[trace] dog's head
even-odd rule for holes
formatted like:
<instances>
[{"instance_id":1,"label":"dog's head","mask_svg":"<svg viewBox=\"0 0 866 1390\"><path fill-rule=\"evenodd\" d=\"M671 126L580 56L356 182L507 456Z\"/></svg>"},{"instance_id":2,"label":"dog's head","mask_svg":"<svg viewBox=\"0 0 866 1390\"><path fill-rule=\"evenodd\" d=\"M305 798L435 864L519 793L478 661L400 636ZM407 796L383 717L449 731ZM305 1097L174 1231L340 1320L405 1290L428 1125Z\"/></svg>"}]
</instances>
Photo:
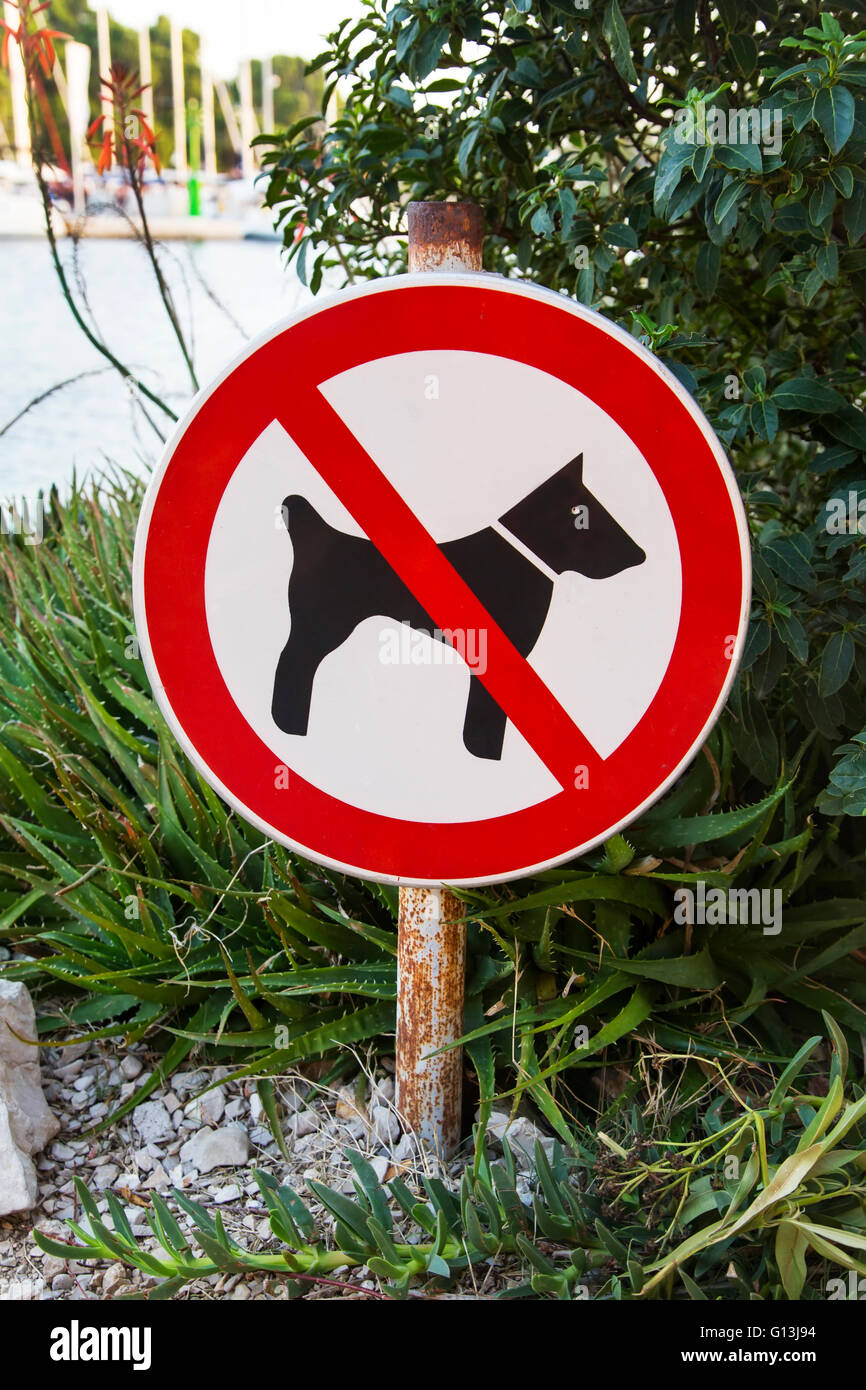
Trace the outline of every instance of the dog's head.
<instances>
[{"instance_id":1,"label":"dog's head","mask_svg":"<svg viewBox=\"0 0 866 1390\"><path fill-rule=\"evenodd\" d=\"M644 562L646 555L583 483L583 455L579 454L500 518L502 524L557 573L572 571L593 579L607 578Z\"/></svg>"}]
</instances>

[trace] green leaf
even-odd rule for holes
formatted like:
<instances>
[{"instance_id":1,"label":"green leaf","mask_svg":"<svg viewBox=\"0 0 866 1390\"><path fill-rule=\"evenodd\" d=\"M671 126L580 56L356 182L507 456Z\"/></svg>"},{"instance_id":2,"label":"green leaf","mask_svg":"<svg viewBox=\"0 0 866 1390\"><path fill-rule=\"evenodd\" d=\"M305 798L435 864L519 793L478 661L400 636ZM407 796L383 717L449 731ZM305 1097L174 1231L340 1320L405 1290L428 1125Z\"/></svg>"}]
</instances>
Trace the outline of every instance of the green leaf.
<instances>
[{"instance_id":1,"label":"green leaf","mask_svg":"<svg viewBox=\"0 0 866 1390\"><path fill-rule=\"evenodd\" d=\"M634 228L625 223L616 222L608 225L604 230L603 234L604 240L613 246L629 249L638 249L638 238Z\"/></svg>"},{"instance_id":2,"label":"green leaf","mask_svg":"<svg viewBox=\"0 0 866 1390\"><path fill-rule=\"evenodd\" d=\"M816 1035L807 1040L801 1047L784 1069L777 1082L772 1093L768 1104L771 1109L778 1105L785 1095L790 1086L802 1070L804 1065L821 1041L820 1035Z\"/></svg>"},{"instance_id":3,"label":"green leaf","mask_svg":"<svg viewBox=\"0 0 866 1390\"><path fill-rule=\"evenodd\" d=\"M652 910L660 908L665 902L657 885L642 879L599 874L566 881L517 899L498 903L492 907L479 910L467 909L468 914L476 921L485 921L538 907L557 906L583 901L613 900Z\"/></svg>"},{"instance_id":4,"label":"green leaf","mask_svg":"<svg viewBox=\"0 0 866 1390\"><path fill-rule=\"evenodd\" d=\"M866 181L855 181L853 191L843 209L843 222L847 233L850 246L855 246L866 230Z\"/></svg>"},{"instance_id":5,"label":"green leaf","mask_svg":"<svg viewBox=\"0 0 866 1390\"><path fill-rule=\"evenodd\" d=\"M610 964L620 971L647 979L661 981L672 985L694 989L715 989L721 982L724 974L711 958L708 946L694 955L676 957L668 959L647 959L627 960L619 958L611 959Z\"/></svg>"},{"instance_id":6,"label":"green leaf","mask_svg":"<svg viewBox=\"0 0 866 1390\"><path fill-rule=\"evenodd\" d=\"M728 45L737 66L745 76L749 76L757 67L758 59L758 48L754 38L749 34L728 34Z\"/></svg>"},{"instance_id":7,"label":"green leaf","mask_svg":"<svg viewBox=\"0 0 866 1390\"><path fill-rule=\"evenodd\" d=\"M822 695L826 697L835 694L847 681L852 669L854 658L854 642L849 632L839 631L831 636L826 645L822 654L819 681L819 688Z\"/></svg>"},{"instance_id":8,"label":"green leaf","mask_svg":"<svg viewBox=\"0 0 866 1390\"><path fill-rule=\"evenodd\" d=\"M609 45L612 59L619 74L629 85L638 86L638 77L632 61L629 33L618 0L608 0L602 23L602 31Z\"/></svg>"},{"instance_id":9,"label":"green leaf","mask_svg":"<svg viewBox=\"0 0 866 1390\"><path fill-rule=\"evenodd\" d=\"M834 154L838 154L847 142L853 130L855 117L855 102L851 93L844 87L837 83L833 85L820 88L815 98L813 110L814 118L820 127L830 149Z\"/></svg>"},{"instance_id":10,"label":"green leaf","mask_svg":"<svg viewBox=\"0 0 866 1390\"><path fill-rule=\"evenodd\" d=\"M482 126L478 123L471 126L463 138L458 148L457 159L459 169L464 178L468 176L469 159L482 131Z\"/></svg>"},{"instance_id":11,"label":"green leaf","mask_svg":"<svg viewBox=\"0 0 866 1390\"><path fill-rule=\"evenodd\" d=\"M760 148L756 145L746 143L739 145L717 145L713 150L713 156L717 163L736 172L762 172L763 164Z\"/></svg>"},{"instance_id":12,"label":"green leaf","mask_svg":"<svg viewBox=\"0 0 866 1390\"><path fill-rule=\"evenodd\" d=\"M777 1267L787 1297L792 1300L798 1300L801 1296L807 1275L805 1260L805 1251L808 1244L805 1234L794 1222L782 1221L777 1228L774 1254Z\"/></svg>"},{"instance_id":13,"label":"green leaf","mask_svg":"<svg viewBox=\"0 0 866 1390\"><path fill-rule=\"evenodd\" d=\"M760 438L772 442L778 430L778 413L774 400L764 398L752 403L749 407L749 419L751 427Z\"/></svg>"},{"instance_id":14,"label":"green leaf","mask_svg":"<svg viewBox=\"0 0 866 1390\"><path fill-rule=\"evenodd\" d=\"M836 199L835 189L831 180L827 178L820 181L815 187L810 197L808 206L809 218L815 227L820 227L832 214Z\"/></svg>"},{"instance_id":15,"label":"green leaf","mask_svg":"<svg viewBox=\"0 0 866 1390\"><path fill-rule=\"evenodd\" d=\"M723 188L716 202L713 215L716 223L721 224L738 205L747 192L746 185L737 181L733 181Z\"/></svg>"},{"instance_id":16,"label":"green leaf","mask_svg":"<svg viewBox=\"0 0 866 1390\"><path fill-rule=\"evenodd\" d=\"M715 291L718 280L721 261L721 249L708 240L701 244L698 252L695 267L695 279L699 291L705 299L711 299Z\"/></svg>"},{"instance_id":17,"label":"green leaf","mask_svg":"<svg viewBox=\"0 0 866 1390\"><path fill-rule=\"evenodd\" d=\"M695 147L686 141L677 139L677 129L672 127L667 134L661 156L658 162L653 192L654 202L654 209L659 216L664 210L671 196L677 187L683 175L695 156Z\"/></svg>"},{"instance_id":18,"label":"green leaf","mask_svg":"<svg viewBox=\"0 0 866 1390\"><path fill-rule=\"evenodd\" d=\"M415 75L419 81L423 80L437 67L442 50L449 37L450 29L447 24L436 24L426 30L414 49L414 69Z\"/></svg>"},{"instance_id":19,"label":"green leaf","mask_svg":"<svg viewBox=\"0 0 866 1390\"><path fill-rule=\"evenodd\" d=\"M777 805L791 785L789 781L752 806L733 811L712 813L700 816L664 818L664 803L639 821L642 841L651 842L660 850L692 844L707 844L732 834L741 834L756 825Z\"/></svg>"},{"instance_id":20,"label":"green leaf","mask_svg":"<svg viewBox=\"0 0 866 1390\"><path fill-rule=\"evenodd\" d=\"M809 647L807 634L800 620L793 614L784 614L778 611L774 616L776 629L788 648L799 662L804 664L808 661Z\"/></svg>"}]
</instances>

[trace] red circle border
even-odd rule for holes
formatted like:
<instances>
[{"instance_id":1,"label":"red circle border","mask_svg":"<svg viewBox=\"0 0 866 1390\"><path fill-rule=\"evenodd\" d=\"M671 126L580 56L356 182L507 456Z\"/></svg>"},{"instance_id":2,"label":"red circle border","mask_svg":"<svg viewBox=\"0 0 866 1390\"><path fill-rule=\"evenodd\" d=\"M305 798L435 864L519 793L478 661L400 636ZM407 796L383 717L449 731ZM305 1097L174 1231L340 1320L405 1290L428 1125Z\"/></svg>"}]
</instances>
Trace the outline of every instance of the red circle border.
<instances>
[{"instance_id":1,"label":"red circle border","mask_svg":"<svg viewBox=\"0 0 866 1390\"><path fill-rule=\"evenodd\" d=\"M136 613L143 651L160 707L200 770L239 811L272 836L311 858L369 878L405 882L481 883L510 878L566 859L601 841L654 799L688 761L719 711L741 649L749 578L746 522L739 497L715 435L678 383L619 329L549 293L493 278L445 276L384 280L307 313L255 347L195 403L170 444L145 501L136 544ZM378 356L437 349L486 352L520 361L553 375L592 399L623 428L649 464L664 494L675 525L682 565L682 605L675 647L660 687L637 726L605 761L603 785L569 789L524 810L475 822L425 823L385 817L342 802L290 771L288 788L276 785L274 753L252 729L233 701L216 662L208 631L204 578L208 544L217 507L240 460L278 412L290 412L292 380L320 382Z\"/></svg>"}]
</instances>

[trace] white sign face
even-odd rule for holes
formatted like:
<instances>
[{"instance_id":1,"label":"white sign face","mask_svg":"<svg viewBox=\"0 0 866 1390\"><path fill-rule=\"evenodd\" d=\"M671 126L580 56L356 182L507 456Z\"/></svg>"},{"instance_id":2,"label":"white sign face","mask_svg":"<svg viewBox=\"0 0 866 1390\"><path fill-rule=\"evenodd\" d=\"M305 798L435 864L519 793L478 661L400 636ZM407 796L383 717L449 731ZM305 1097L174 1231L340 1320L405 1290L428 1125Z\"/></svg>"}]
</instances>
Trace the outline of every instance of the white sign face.
<instances>
[{"instance_id":1,"label":"white sign face","mask_svg":"<svg viewBox=\"0 0 866 1390\"><path fill-rule=\"evenodd\" d=\"M582 447L584 484L644 550L647 560L599 582L574 571L557 576L544 626L527 659L603 758L620 745L642 717L661 683L674 645L680 613L681 573L676 533L664 496L647 463L619 426L571 386L522 363L496 356L441 350L383 357L323 382L321 391L439 545L492 525ZM418 821L474 821L534 805L558 792L557 780L512 723L507 724L501 759L477 758L461 738L471 670L455 649L382 613L370 614L341 646L324 657L316 673L307 734L285 733L272 715L274 672L288 634L286 586L293 566L292 544L280 510L285 495L302 495L331 527L361 538L363 532L283 428L273 423L241 460L217 511L208 549L205 590L209 633L225 682L247 722L285 763L334 797L380 815ZM465 655L485 661L483 631Z\"/></svg>"},{"instance_id":2,"label":"white sign face","mask_svg":"<svg viewBox=\"0 0 866 1390\"><path fill-rule=\"evenodd\" d=\"M145 501L136 552L136 611L148 668L165 715L204 774L247 818L307 856L367 876L396 882L492 882L561 861L605 838L658 796L691 757L723 704L742 645L748 602L748 535L735 484L711 429L680 385L625 333L558 295L484 275L439 275L381 281L304 312L263 339L198 400L171 443Z\"/></svg>"}]
</instances>

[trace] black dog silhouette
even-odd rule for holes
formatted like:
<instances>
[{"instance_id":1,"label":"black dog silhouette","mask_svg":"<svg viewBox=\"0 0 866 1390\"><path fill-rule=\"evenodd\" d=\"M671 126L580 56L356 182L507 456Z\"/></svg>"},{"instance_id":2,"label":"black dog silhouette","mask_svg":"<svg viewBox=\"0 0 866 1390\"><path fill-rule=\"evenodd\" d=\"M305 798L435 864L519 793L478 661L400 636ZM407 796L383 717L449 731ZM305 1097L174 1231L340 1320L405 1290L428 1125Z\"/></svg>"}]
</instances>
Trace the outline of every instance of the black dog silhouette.
<instances>
[{"instance_id":1,"label":"black dog silhouette","mask_svg":"<svg viewBox=\"0 0 866 1390\"><path fill-rule=\"evenodd\" d=\"M288 593L292 629L276 669L271 715L283 732L302 736L307 732L314 678L324 657L342 645L362 621L376 615L401 621L431 635L440 636L421 604L372 543L330 527L302 495L288 495L281 508L294 550ZM598 581L644 562L645 553L584 486L582 453L534 490L500 518L500 524L556 574L572 570ZM493 526L440 545L443 553L524 658L536 644L547 615L553 591L553 581ZM476 675L471 676L463 732L464 745L474 756L501 759L507 717Z\"/></svg>"}]
</instances>

